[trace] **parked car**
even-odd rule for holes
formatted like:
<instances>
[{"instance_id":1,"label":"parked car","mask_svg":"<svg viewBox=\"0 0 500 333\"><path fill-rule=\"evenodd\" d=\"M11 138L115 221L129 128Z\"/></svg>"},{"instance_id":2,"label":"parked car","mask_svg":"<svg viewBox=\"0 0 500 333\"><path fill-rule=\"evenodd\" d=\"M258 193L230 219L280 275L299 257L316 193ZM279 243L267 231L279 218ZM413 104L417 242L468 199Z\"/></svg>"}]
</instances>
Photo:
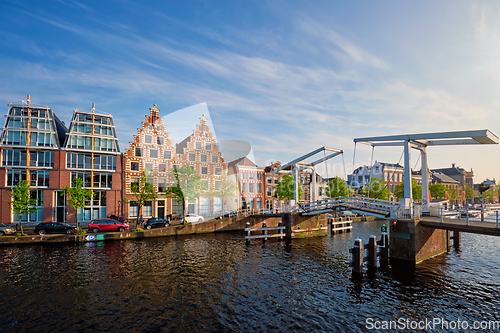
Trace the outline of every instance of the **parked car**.
<instances>
[{"instance_id":1,"label":"parked car","mask_svg":"<svg viewBox=\"0 0 500 333\"><path fill-rule=\"evenodd\" d=\"M11 234L15 234L16 232L16 231L15 227L0 223L0 236Z\"/></svg>"},{"instance_id":2,"label":"parked car","mask_svg":"<svg viewBox=\"0 0 500 333\"><path fill-rule=\"evenodd\" d=\"M150 230L148 229L154 228L165 227L168 225L170 225L170 222L168 221L163 220L159 218L149 218L144 224L144 228Z\"/></svg>"},{"instance_id":3,"label":"parked car","mask_svg":"<svg viewBox=\"0 0 500 333\"><path fill-rule=\"evenodd\" d=\"M111 219L93 219L88 226L88 228L89 232L93 232L95 233L100 232L117 231L122 232L126 230L130 230L130 226L128 224L124 223Z\"/></svg>"},{"instance_id":4,"label":"parked car","mask_svg":"<svg viewBox=\"0 0 500 333\"><path fill-rule=\"evenodd\" d=\"M204 221L204 217L196 214L188 214L185 216L185 222L191 223L197 223L202 222ZM184 222L184 221L180 221L183 222Z\"/></svg>"},{"instance_id":5,"label":"parked car","mask_svg":"<svg viewBox=\"0 0 500 333\"><path fill-rule=\"evenodd\" d=\"M262 212L262 214L271 214L271 210L269 209L263 209Z\"/></svg>"},{"instance_id":6,"label":"parked car","mask_svg":"<svg viewBox=\"0 0 500 333\"><path fill-rule=\"evenodd\" d=\"M46 223L41 223L37 225L34 229L34 233L37 234L42 235L46 234L53 233L72 234L76 232L77 228L68 224L64 223L52 222L44 222Z\"/></svg>"},{"instance_id":7,"label":"parked car","mask_svg":"<svg viewBox=\"0 0 500 333\"><path fill-rule=\"evenodd\" d=\"M339 216L344 217L353 217L357 216L356 214L351 211L346 210L344 211L340 211L338 214Z\"/></svg>"}]
</instances>

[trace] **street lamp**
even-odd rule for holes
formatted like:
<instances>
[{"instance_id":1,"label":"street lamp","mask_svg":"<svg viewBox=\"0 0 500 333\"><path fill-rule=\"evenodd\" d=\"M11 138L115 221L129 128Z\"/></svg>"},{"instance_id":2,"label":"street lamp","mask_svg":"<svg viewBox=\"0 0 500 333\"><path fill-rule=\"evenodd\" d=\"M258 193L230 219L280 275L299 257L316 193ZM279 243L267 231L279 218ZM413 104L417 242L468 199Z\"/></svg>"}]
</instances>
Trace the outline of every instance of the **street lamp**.
<instances>
[{"instance_id":1,"label":"street lamp","mask_svg":"<svg viewBox=\"0 0 500 333\"><path fill-rule=\"evenodd\" d=\"M481 222L484 222L484 212L483 197L483 193L488 190L490 186L489 185L485 185L484 182L479 185L479 190L481 197Z\"/></svg>"}]
</instances>

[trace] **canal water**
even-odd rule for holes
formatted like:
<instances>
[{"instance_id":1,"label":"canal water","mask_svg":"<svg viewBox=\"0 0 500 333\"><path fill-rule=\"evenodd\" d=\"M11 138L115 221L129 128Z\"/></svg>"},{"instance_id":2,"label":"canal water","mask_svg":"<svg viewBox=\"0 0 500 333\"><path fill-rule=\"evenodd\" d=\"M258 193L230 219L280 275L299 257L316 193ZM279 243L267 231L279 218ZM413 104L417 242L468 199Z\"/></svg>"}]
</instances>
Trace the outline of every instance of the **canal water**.
<instances>
[{"instance_id":1,"label":"canal water","mask_svg":"<svg viewBox=\"0 0 500 333\"><path fill-rule=\"evenodd\" d=\"M461 247L422 263L415 268L401 267L365 274L359 279L351 277L349 250L355 237L361 237L366 242L371 234L379 235L382 221L353 223L353 233L321 237L295 239L289 242L270 240L264 245L259 239L246 246L243 233L228 233L80 244L36 245L0 248L0 332L278 332L365 332L369 324L401 320L422 321L437 318L448 321L481 321L500 320L500 238L463 233Z\"/></svg>"}]
</instances>

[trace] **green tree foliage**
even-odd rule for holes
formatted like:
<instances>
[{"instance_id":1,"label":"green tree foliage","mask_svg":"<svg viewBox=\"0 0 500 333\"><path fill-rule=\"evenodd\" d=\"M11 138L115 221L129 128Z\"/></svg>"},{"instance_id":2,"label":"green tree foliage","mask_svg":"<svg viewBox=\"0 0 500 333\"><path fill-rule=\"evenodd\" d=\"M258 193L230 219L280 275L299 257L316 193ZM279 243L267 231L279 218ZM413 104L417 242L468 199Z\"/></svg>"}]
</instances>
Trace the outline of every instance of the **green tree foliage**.
<instances>
[{"instance_id":1,"label":"green tree foliage","mask_svg":"<svg viewBox=\"0 0 500 333\"><path fill-rule=\"evenodd\" d=\"M452 201L454 201L462 198L462 192L457 187L453 187L448 190L449 195L449 199Z\"/></svg>"},{"instance_id":2,"label":"green tree foliage","mask_svg":"<svg viewBox=\"0 0 500 333\"><path fill-rule=\"evenodd\" d=\"M422 187L417 183L416 179L412 178L412 196L414 201L420 202L422 199ZM402 182L402 183L396 186L394 190L394 194L397 198L401 199L404 198L404 182Z\"/></svg>"},{"instance_id":3,"label":"green tree foliage","mask_svg":"<svg viewBox=\"0 0 500 333\"><path fill-rule=\"evenodd\" d=\"M429 189L433 198L439 198L443 199L446 197L446 193L447 189L445 185L441 183L434 183L429 186Z\"/></svg>"},{"instance_id":4,"label":"green tree foliage","mask_svg":"<svg viewBox=\"0 0 500 333\"><path fill-rule=\"evenodd\" d=\"M131 183L130 188L132 196L132 201L137 202L138 210L137 223L142 212L142 208L147 202L155 200L158 196L153 184L152 180L149 176L149 170L145 170L141 175L137 182Z\"/></svg>"},{"instance_id":5,"label":"green tree foliage","mask_svg":"<svg viewBox=\"0 0 500 333\"><path fill-rule=\"evenodd\" d=\"M277 185L275 189L275 194L279 199L280 200L290 200L294 199L294 180L292 176L288 175L284 175L282 179ZM300 183L298 183L298 196L297 201L299 201L302 195L302 189Z\"/></svg>"},{"instance_id":6,"label":"green tree foliage","mask_svg":"<svg viewBox=\"0 0 500 333\"><path fill-rule=\"evenodd\" d=\"M166 195L173 197L177 203L182 205L183 216L185 216L187 212L187 208L186 201L193 201L199 198L205 189L205 188L200 176L188 164L184 164L180 169L172 169L170 177L173 181L166 191Z\"/></svg>"},{"instance_id":7,"label":"green tree foliage","mask_svg":"<svg viewBox=\"0 0 500 333\"><path fill-rule=\"evenodd\" d=\"M375 177L371 178L370 182L364 187L362 191L362 195L366 197L378 199L383 200L388 200L390 196L390 191L387 189L385 181L379 178Z\"/></svg>"},{"instance_id":8,"label":"green tree foliage","mask_svg":"<svg viewBox=\"0 0 500 333\"><path fill-rule=\"evenodd\" d=\"M490 202L494 201L496 197L495 192L491 189L489 189L484 192L483 193L483 200L486 202Z\"/></svg>"},{"instance_id":9,"label":"green tree foliage","mask_svg":"<svg viewBox=\"0 0 500 333\"><path fill-rule=\"evenodd\" d=\"M334 177L328 184L325 190L325 192L326 196L331 197L337 197L341 196L348 197L352 196L353 191L352 191L351 187L346 184L345 180L339 177Z\"/></svg>"},{"instance_id":10,"label":"green tree foliage","mask_svg":"<svg viewBox=\"0 0 500 333\"><path fill-rule=\"evenodd\" d=\"M72 187L63 187L63 193L60 194L69 196L68 197L67 201L76 212L79 208L84 208L87 204L92 198L92 189L83 188L83 179L76 177L72 179ZM78 220L78 216L76 216L76 224L77 230L79 227Z\"/></svg>"},{"instance_id":11,"label":"green tree foliage","mask_svg":"<svg viewBox=\"0 0 500 333\"><path fill-rule=\"evenodd\" d=\"M238 187L236 183L232 181L227 178L227 173L224 173L221 177L216 179L216 181L221 183L215 183L214 189L209 193L211 197L220 198L222 202L222 209L226 209L227 201L228 199L232 199L236 197L238 192Z\"/></svg>"},{"instance_id":12,"label":"green tree foliage","mask_svg":"<svg viewBox=\"0 0 500 333\"><path fill-rule=\"evenodd\" d=\"M14 186L12 194L10 194L12 200L8 203L13 211L18 214L21 231L21 234L24 234L21 219L22 215L34 213L38 210L37 203L37 199L31 197L30 190L30 184L25 180Z\"/></svg>"},{"instance_id":13,"label":"green tree foliage","mask_svg":"<svg viewBox=\"0 0 500 333\"><path fill-rule=\"evenodd\" d=\"M466 184L464 187L463 191L465 191L465 198L467 199L471 199L479 196L479 193L472 188L469 184Z\"/></svg>"}]
</instances>

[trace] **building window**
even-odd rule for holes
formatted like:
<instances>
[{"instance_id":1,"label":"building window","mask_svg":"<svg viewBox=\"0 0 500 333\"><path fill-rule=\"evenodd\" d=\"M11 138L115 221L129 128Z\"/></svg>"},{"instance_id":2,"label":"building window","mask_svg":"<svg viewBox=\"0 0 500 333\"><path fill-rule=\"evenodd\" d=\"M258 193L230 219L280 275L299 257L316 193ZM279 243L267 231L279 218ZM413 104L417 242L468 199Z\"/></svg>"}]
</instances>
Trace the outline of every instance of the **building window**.
<instances>
[{"instance_id":1,"label":"building window","mask_svg":"<svg viewBox=\"0 0 500 333\"><path fill-rule=\"evenodd\" d=\"M202 147L202 143L197 141L195 144L196 149L201 149Z\"/></svg>"},{"instance_id":2,"label":"building window","mask_svg":"<svg viewBox=\"0 0 500 333\"><path fill-rule=\"evenodd\" d=\"M135 148L135 155L136 157L140 157L144 156L144 152L143 148Z\"/></svg>"},{"instance_id":3,"label":"building window","mask_svg":"<svg viewBox=\"0 0 500 333\"><path fill-rule=\"evenodd\" d=\"M218 163L218 156L212 156L212 163Z\"/></svg>"},{"instance_id":4,"label":"building window","mask_svg":"<svg viewBox=\"0 0 500 333\"><path fill-rule=\"evenodd\" d=\"M164 137L162 137L158 136L157 139L157 144L160 145L164 145Z\"/></svg>"},{"instance_id":5,"label":"building window","mask_svg":"<svg viewBox=\"0 0 500 333\"><path fill-rule=\"evenodd\" d=\"M158 150L156 149L150 149L150 158L158 158Z\"/></svg>"},{"instance_id":6,"label":"building window","mask_svg":"<svg viewBox=\"0 0 500 333\"><path fill-rule=\"evenodd\" d=\"M16 169L16 170L9 169L8 171L7 169L7 186L14 186L21 182L22 181L26 180L26 170L20 170Z\"/></svg>"},{"instance_id":7,"label":"building window","mask_svg":"<svg viewBox=\"0 0 500 333\"><path fill-rule=\"evenodd\" d=\"M143 210L143 216L148 217L152 216L152 201L147 201L144 203Z\"/></svg>"},{"instance_id":8,"label":"building window","mask_svg":"<svg viewBox=\"0 0 500 333\"><path fill-rule=\"evenodd\" d=\"M249 193L254 193L254 183L249 183Z\"/></svg>"},{"instance_id":9,"label":"building window","mask_svg":"<svg viewBox=\"0 0 500 333\"><path fill-rule=\"evenodd\" d=\"M159 170L157 171L162 172L166 172L166 164L159 164L159 168L158 168Z\"/></svg>"},{"instance_id":10,"label":"building window","mask_svg":"<svg viewBox=\"0 0 500 333\"><path fill-rule=\"evenodd\" d=\"M222 182L220 181L215 181L214 184L214 189L217 190L221 190L222 186Z\"/></svg>"},{"instance_id":11,"label":"building window","mask_svg":"<svg viewBox=\"0 0 500 333\"><path fill-rule=\"evenodd\" d=\"M175 164L171 166L173 167L171 168L175 169L179 169L180 167L180 166Z\"/></svg>"},{"instance_id":12,"label":"building window","mask_svg":"<svg viewBox=\"0 0 500 333\"><path fill-rule=\"evenodd\" d=\"M202 188L203 190L207 190L209 189L209 185L208 180L202 180L202 186L203 184Z\"/></svg>"},{"instance_id":13,"label":"building window","mask_svg":"<svg viewBox=\"0 0 500 333\"><path fill-rule=\"evenodd\" d=\"M243 194L246 193L246 183L241 183L241 191Z\"/></svg>"},{"instance_id":14,"label":"building window","mask_svg":"<svg viewBox=\"0 0 500 333\"><path fill-rule=\"evenodd\" d=\"M257 180L260 180L258 181L262 180L262 174L261 173L257 173Z\"/></svg>"},{"instance_id":15,"label":"building window","mask_svg":"<svg viewBox=\"0 0 500 333\"><path fill-rule=\"evenodd\" d=\"M205 145L206 150L211 150L212 145L210 144L212 143L206 143L206 147Z\"/></svg>"},{"instance_id":16,"label":"building window","mask_svg":"<svg viewBox=\"0 0 500 333\"><path fill-rule=\"evenodd\" d=\"M138 191L139 187L139 178L131 178L130 187L130 189L133 193L134 189L136 191Z\"/></svg>"},{"instance_id":17,"label":"building window","mask_svg":"<svg viewBox=\"0 0 500 333\"><path fill-rule=\"evenodd\" d=\"M258 210L262 209L262 198L258 197L260 198L257 198L256 205L256 209Z\"/></svg>"},{"instance_id":18,"label":"building window","mask_svg":"<svg viewBox=\"0 0 500 333\"><path fill-rule=\"evenodd\" d=\"M189 153L189 161L195 161L196 159L196 154L192 153Z\"/></svg>"},{"instance_id":19,"label":"building window","mask_svg":"<svg viewBox=\"0 0 500 333\"><path fill-rule=\"evenodd\" d=\"M145 144L151 144L152 142L152 136L150 135L145 135L144 140L145 138Z\"/></svg>"},{"instance_id":20,"label":"building window","mask_svg":"<svg viewBox=\"0 0 500 333\"><path fill-rule=\"evenodd\" d=\"M249 172L249 180L253 180L254 178L254 173L253 172Z\"/></svg>"},{"instance_id":21,"label":"building window","mask_svg":"<svg viewBox=\"0 0 500 333\"><path fill-rule=\"evenodd\" d=\"M165 192L167 188L167 185L166 178L159 178L158 181L158 192Z\"/></svg>"},{"instance_id":22,"label":"building window","mask_svg":"<svg viewBox=\"0 0 500 333\"><path fill-rule=\"evenodd\" d=\"M262 185L261 183L257 183L257 192L258 194L262 193Z\"/></svg>"},{"instance_id":23,"label":"building window","mask_svg":"<svg viewBox=\"0 0 500 333\"><path fill-rule=\"evenodd\" d=\"M278 184L280 180L279 177L275 177L277 178L274 178L274 184Z\"/></svg>"},{"instance_id":24,"label":"building window","mask_svg":"<svg viewBox=\"0 0 500 333\"><path fill-rule=\"evenodd\" d=\"M245 180L246 178L246 172L241 172L241 179Z\"/></svg>"},{"instance_id":25,"label":"building window","mask_svg":"<svg viewBox=\"0 0 500 333\"><path fill-rule=\"evenodd\" d=\"M139 207L138 208L138 203L135 201L130 201L129 206L129 217L138 217Z\"/></svg>"},{"instance_id":26,"label":"building window","mask_svg":"<svg viewBox=\"0 0 500 333\"><path fill-rule=\"evenodd\" d=\"M272 178L268 177L267 180L267 184L272 184Z\"/></svg>"},{"instance_id":27,"label":"building window","mask_svg":"<svg viewBox=\"0 0 500 333\"><path fill-rule=\"evenodd\" d=\"M134 171L139 171L140 169L140 167L139 162L131 162L131 170Z\"/></svg>"},{"instance_id":28,"label":"building window","mask_svg":"<svg viewBox=\"0 0 500 333\"><path fill-rule=\"evenodd\" d=\"M205 154L201 154L201 162L207 162L207 155Z\"/></svg>"},{"instance_id":29,"label":"building window","mask_svg":"<svg viewBox=\"0 0 500 333\"><path fill-rule=\"evenodd\" d=\"M201 174L203 175L207 175L208 173L208 167L201 167Z\"/></svg>"},{"instance_id":30,"label":"building window","mask_svg":"<svg viewBox=\"0 0 500 333\"><path fill-rule=\"evenodd\" d=\"M148 171L153 172L154 166L154 164L152 163L146 163L145 165L145 169L150 170Z\"/></svg>"},{"instance_id":31,"label":"building window","mask_svg":"<svg viewBox=\"0 0 500 333\"><path fill-rule=\"evenodd\" d=\"M272 187L267 187L267 194L266 192L267 196L272 196Z\"/></svg>"},{"instance_id":32,"label":"building window","mask_svg":"<svg viewBox=\"0 0 500 333\"><path fill-rule=\"evenodd\" d=\"M221 175L222 173L222 168L215 168L215 175Z\"/></svg>"},{"instance_id":33,"label":"building window","mask_svg":"<svg viewBox=\"0 0 500 333\"><path fill-rule=\"evenodd\" d=\"M26 152L23 150L3 150L2 153L2 165L5 166L26 166ZM32 154L34 153L33 151Z\"/></svg>"},{"instance_id":34,"label":"building window","mask_svg":"<svg viewBox=\"0 0 500 333\"><path fill-rule=\"evenodd\" d=\"M30 173L30 177L31 179L30 184L31 186L48 187L49 185L49 171L43 170L31 170Z\"/></svg>"},{"instance_id":35,"label":"building window","mask_svg":"<svg viewBox=\"0 0 500 333\"><path fill-rule=\"evenodd\" d=\"M164 151L164 159L170 160L171 158L171 151Z\"/></svg>"},{"instance_id":36,"label":"building window","mask_svg":"<svg viewBox=\"0 0 500 333\"><path fill-rule=\"evenodd\" d=\"M26 145L27 143L27 132L16 131L12 131L10 130L4 135L4 139L3 144L8 145Z\"/></svg>"}]
</instances>

